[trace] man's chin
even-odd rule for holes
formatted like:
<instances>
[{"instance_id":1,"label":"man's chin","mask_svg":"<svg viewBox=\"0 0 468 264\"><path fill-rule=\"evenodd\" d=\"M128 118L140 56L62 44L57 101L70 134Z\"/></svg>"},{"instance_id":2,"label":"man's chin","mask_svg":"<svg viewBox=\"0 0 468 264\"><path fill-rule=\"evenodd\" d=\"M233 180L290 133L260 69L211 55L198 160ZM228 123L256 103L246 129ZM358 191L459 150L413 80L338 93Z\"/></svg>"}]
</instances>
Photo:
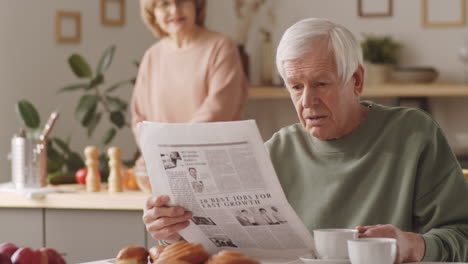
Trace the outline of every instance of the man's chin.
<instances>
[{"instance_id":1,"label":"man's chin","mask_svg":"<svg viewBox=\"0 0 468 264\"><path fill-rule=\"evenodd\" d=\"M330 138L327 134L328 133L324 133L323 128L317 127L314 127L307 129L308 132L311 136L316 138L322 141L326 141L331 139Z\"/></svg>"}]
</instances>

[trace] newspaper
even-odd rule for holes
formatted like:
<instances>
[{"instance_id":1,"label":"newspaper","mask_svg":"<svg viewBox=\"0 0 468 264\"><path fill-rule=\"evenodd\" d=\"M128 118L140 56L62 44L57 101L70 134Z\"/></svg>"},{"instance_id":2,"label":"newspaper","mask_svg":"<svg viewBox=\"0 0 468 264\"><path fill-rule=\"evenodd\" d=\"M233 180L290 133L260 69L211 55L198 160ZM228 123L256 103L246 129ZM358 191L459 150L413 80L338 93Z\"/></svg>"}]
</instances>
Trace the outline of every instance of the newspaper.
<instances>
[{"instance_id":1,"label":"newspaper","mask_svg":"<svg viewBox=\"0 0 468 264\"><path fill-rule=\"evenodd\" d=\"M228 122L172 124L166 123L143 122L138 124L139 139L154 195L165 194L170 196L173 205L180 205L193 213L190 225L179 233L188 241L202 244L211 254L224 249L238 250L253 257L295 259L302 255L315 252L312 236L287 201L266 150L256 124L253 120Z\"/></svg>"}]
</instances>

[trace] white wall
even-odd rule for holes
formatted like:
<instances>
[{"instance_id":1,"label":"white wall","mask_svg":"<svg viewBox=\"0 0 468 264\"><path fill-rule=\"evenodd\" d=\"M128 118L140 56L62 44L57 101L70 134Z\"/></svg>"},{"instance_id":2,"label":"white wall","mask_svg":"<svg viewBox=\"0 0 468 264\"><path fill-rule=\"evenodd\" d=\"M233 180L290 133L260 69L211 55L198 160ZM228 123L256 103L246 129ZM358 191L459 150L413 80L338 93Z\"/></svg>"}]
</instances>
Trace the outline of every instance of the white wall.
<instances>
[{"instance_id":1,"label":"white wall","mask_svg":"<svg viewBox=\"0 0 468 264\"><path fill-rule=\"evenodd\" d=\"M74 118L74 109L78 101L77 94L55 94L58 89L76 81L66 62L69 55L75 52L81 53L95 67L103 50L111 44L117 44L117 52L113 63L106 76L108 85L137 74L132 62L140 59L146 48L154 42L154 38L140 21L138 0L127 0L127 21L124 27L107 27L100 24L100 6L98 0L49 0L43 1L21 0L0 0L0 88L2 92L0 102L0 182L10 179L10 168L7 156L10 149L10 138L18 129L19 125L14 112L14 105L20 99L25 98L30 100L38 107L43 120L55 109L60 110L61 116L53 133L62 137L72 134L72 145L74 149L81 150L88 144L98 144L99 137L87 140L85 131ZM451 82L460 82L463 78L463 65L457 57L457 49L468 35L468 26L459 28L427 29L421 27L421 0L394 0L394 15L389 18L361 18L357 16L357 0L270 0L269 4L275 3L276 24L272 26L275 47L284 30L294 22L307 17L326 17L345 25L360 38L362 32L385 34L390 34L404 44L402 63L406 65L425 65L434 66L441 72L438 81ZM467 98L452 98L448 99L431 99L435 117L448 134L454 147L459 151L467 151L468 142L455 142L454 135L458 133L468 133L468 122L463 113L468 111ZM248 101L246 118L258 118L262 134L266 138L279 127L297 121L294 110L288 100ZM80 11L82 15L82 40L80 44L56 44L54 37L54 15L58 9ZM209 28L223 32L236 39L236 24L232 0L209 0L207 23ZM265 7L258 13L258 20L252 23L247 50L251 57L252 83L259 83L259 63L260 27L269 27ZM131 134L128 129L113 142L124 148L125 157L130 157L135 148ZM120 93L125 99L130 97L131 89L124 89ZM102 135L102 131L97 131L97 135Z\"/></svg>"}]
</instances>

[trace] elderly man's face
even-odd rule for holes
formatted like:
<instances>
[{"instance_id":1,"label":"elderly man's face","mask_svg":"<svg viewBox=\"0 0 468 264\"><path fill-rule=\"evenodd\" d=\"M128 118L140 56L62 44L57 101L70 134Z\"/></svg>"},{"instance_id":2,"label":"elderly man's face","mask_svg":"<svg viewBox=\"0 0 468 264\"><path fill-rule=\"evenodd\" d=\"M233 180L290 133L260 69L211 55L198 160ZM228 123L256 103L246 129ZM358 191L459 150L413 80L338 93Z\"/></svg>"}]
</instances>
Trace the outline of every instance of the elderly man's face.
<instances>
[{"instance_id":1,"label":"elderly man's face","mask_svg":"<svg viewBox=\"0 0 468 264\"><path fill-rule=\"evenodd\" d=\"M363 70L361 66L347 83L343 84L336 71L336 66L334 54L328 51L328 42L322 41L316 44L314 49L301 58L284 62L284 75L287 86L299 117L301 123L309 134L321 140L328 140L340 138L350 133L358 126L362 119L362 113L358 98L362 90L362 86Z\"/></svg>"}]
</instances>

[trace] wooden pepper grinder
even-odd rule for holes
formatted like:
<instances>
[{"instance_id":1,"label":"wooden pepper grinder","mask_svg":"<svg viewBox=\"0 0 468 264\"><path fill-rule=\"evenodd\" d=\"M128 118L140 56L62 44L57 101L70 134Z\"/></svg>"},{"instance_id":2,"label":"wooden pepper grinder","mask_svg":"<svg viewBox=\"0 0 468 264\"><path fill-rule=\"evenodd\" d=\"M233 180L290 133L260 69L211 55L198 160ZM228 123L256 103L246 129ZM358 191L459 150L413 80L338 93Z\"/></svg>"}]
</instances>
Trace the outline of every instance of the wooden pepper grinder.
<instances>
[{"instance_id":1,"label":"wooden pepper grinder","mask_svg":"<svg viewBox=\"0 0 468 264\"><path fill-rule=\"evenodd\" d=\"M98 169L99 163L98 159L99 151L97 147L93 146L87 146L84 151L85 156L86 160L87 171L86 182L86 191L89 192L99 192L101 187L101 178Z\"/></svg>"},{"instance_id":2,"label":"wooden pepper grinder","mask_svg":"<svg viewBox=\"0 0 468 264\"><path fill-rule=\"evenodd\" d=\"M109 165L110 173L108 179L108 191L111 193L123 192L123 189L121 175L120 171L121 167L121 162L122 152L120 148L116 147L110 147L107 152L109 159Z\"/></svg>"}]
</instances>

